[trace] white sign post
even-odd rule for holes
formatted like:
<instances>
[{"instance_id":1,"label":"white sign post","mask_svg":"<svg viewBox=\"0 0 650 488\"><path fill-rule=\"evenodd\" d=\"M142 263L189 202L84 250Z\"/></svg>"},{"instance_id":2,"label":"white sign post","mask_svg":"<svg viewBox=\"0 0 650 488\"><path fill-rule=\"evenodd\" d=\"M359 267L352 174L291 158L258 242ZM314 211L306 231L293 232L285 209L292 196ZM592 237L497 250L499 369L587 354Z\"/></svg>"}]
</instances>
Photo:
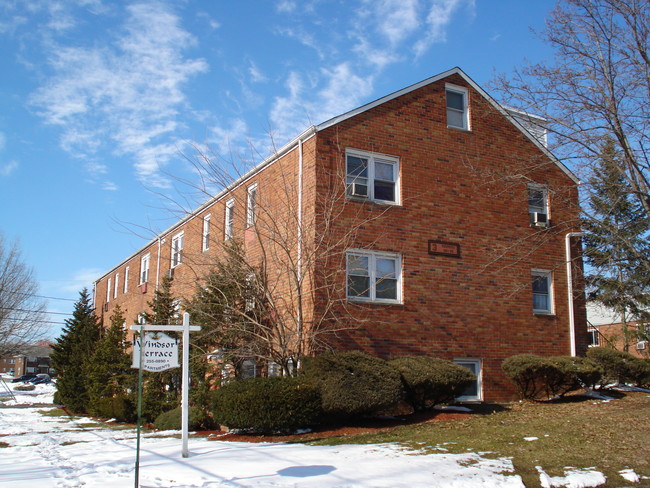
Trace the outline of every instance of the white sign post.
<instances>
[{"instance_id":1,"label":"white sign post","mask_svg":"<svg viewBox=\"0 0 650 488\"><path fill-rule=\"evenodd\" d=\"M139 340L134 341L134 355L132 367L150 371L161 371L178 366L178 349L171 343L176 341L165 334L156 334L155 332L177 331L182 333L182 386L181 391L182 423L182 457L186 458L190 455L188 450L189 384L189 335L191 331L199 331L202 327L190 325L188 312L183 314L183 325L131 325L131 329L141 332Z\"/></svg>"}]
</instances>

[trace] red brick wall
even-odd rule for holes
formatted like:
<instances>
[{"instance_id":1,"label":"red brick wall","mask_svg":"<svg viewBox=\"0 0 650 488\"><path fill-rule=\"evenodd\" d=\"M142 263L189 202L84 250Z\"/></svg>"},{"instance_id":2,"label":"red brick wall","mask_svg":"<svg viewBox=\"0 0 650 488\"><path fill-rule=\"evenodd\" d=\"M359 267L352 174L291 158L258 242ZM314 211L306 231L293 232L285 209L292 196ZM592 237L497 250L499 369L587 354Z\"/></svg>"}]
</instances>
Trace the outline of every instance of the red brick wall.
<instances>
[{"instance_id":1,"label":"red brick wall","mask_svg":"<svg viewBox=\"0 0 650 488\"><path fill-rule=\"evenodd\" d=\"M341 234L372 214L381 215L374 221L364 223L354 247L393 252L402 254L403 304L358 304L358 314L363 316L356 329L341 333L331 343L336 348L361 349L383 357L410 354L431 354L445 358L482 358L485 399L501 399L513 396L514 390L501 371L500 364L507 356L527 352L546 355L570 354L564 235L577 228L577 194L574 182L477 93L459 77L452 82L470 89L471 132L446 128L444 81L412 92L345 121L318 134L318 157L322 167L321 186L341 184L341 178L327 178L328 174L343 174L345 148L353 148L400 157L401 205L389 207L372 203L346 202L347 211L337 219L333 231ZM532 314L531 271L534 267L553 271L555 314L548 316ZM530 181L549 185L552 226L544 231L529 226L527 185ZM426 251L429 239L459 244L461 258L431 255ZM584 348L586 338L584 309L578 305L576 311L579 345Z\"/></svg>"}]
</instances>

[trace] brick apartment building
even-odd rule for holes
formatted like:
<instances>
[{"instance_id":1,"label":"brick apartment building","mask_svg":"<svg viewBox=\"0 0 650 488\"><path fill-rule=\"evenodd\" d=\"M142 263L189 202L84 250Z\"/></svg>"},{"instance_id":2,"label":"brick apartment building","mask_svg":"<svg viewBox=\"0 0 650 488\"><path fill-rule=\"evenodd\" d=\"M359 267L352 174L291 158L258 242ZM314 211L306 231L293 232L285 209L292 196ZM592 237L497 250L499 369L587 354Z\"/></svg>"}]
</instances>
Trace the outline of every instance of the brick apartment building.
<instances>
[{"instance_id":1,"label":"brick apartment building","mask_svg":"<svg viewBox=\"0 0 650 488\"><path fill-rule=\"evenodd\" d=\"M433 355L458 362L477 373L479 381L464 399L493 401L511 398L515 391L499 366L507 356L527 352L545 355L581 355L588 345L580 255L577 178L546 150L542 120L501 106L457 67L312 127L98 279L93 290L96 312L106 327L114 305L119 303L130 324L144 310L164 276L173 274L173 294L187 297L223 249L224 240L238 239L253 263L263 259L274 293L284 298L284 314L302 313L294 325L301 333L331 326L331 333L319 336L319 345L341 349L359 349L384 358L402 355ZM303 298L300 307L295 307L298 290ZM265 364L256 364L263 375Z\"/></svg>"}]
</instances>

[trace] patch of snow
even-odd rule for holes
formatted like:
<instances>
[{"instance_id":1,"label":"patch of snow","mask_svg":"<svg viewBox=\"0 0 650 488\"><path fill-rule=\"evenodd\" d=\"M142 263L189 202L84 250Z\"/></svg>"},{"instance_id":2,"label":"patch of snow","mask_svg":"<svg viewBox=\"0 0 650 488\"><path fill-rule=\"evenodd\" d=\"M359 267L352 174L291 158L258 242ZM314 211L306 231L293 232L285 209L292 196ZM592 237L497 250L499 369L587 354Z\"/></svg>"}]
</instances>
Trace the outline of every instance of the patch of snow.
<instances>
[{"instance_id":1,"label":"patch of snow","mask_svg":"<svg viewBox=\"0 0 650 488\"><path fill-rule=\"evenodd\" d=\"M515 475L510 458L488 459L477 453L451 454L447 453L425 454L394 444L371 445L309 446L299 444L245 443L214 441L203 438L189 438L190 458L181 458L181 439L168 437L174 430L143 435L141 439L140 462L140 484L151 488L224 487L252 488L271 487L330 488L356 486L370 486L378 488L410 488L417 485L438 488L524 488L522 479ZM21 406L17 408L6 406L0 409L0 430L3 434L2 441L8 444L0 457L0 480L13 488L45 488L81 486L88 488L132 486L134 479L136 429L115 429L86 417L46 416L41 413L55 407ZM32 397L44 399L46 389Z\"/></svg>"},{"instance_id":2,"label":"patch of snow","mask_svg":"<svg viewBox=\"0 0 650 488\"><path fill-rule=\"evenodd\" d=\"M635 473L633 469L626 469L619 471L619 473L625 480L630 482L637 483L640 481L640 477Z\"/></svg>"},{"instance_id":3,"label":"patch of snow","mask_svg":"<svg viewBox=\"0 0 650 488\"><path fill-rule=\"evenodd\" d=\"M523 439L526 441L534 441L539 439L540 438L533 436L529 436L531 437L524 437Z\"/></svg>"},{"instance_id":4,"label":"patch of snow","mask_svg":"<svg viewBox=\"0 0 650 488\"><path fill-rule=\"evenodd\" d=\"M540 483L543 488L557 488L561 487L572 488L591 488L606 484L606 477L601 473L593 468L580 469L568 467L564 469L564 476L551 477L545 472L541 466L535 466L540 475Z\"/></svg>"},{"instance_id":5,"label":"patch of snow","mask_svg":"<svg viewBox=\"0 0 650 488\"><path fill-rule=\"evenodd\" d=\"M637 392L650 393L650 389L633 386L623 385L625 384L619 384L612 388L613 389L618 391L629 392Z\"/></svg>"},{"instance_id":6,"label":"patch of snow","mask_svg":"<svg viewBox=\"0 0 650 488\"><path fill-rule=\"evenodd\" d=\"M606 395L599 391L593 390L587 390L584 394L584 395L592 398L601 400L604 402L608 402L614 400L614 398Z\"/></svg>"},{"instance_id":7,"label":"patch of snow","mask_svg":"<svg viewBox=\"0 0 650 488\"><path fill-rule=\"evenodd\" d=\"M461 406L446 406L444 407L436 408L436 410L450 412L472 413L473 412L470 408Z\"/></svg>"}]
</instances>

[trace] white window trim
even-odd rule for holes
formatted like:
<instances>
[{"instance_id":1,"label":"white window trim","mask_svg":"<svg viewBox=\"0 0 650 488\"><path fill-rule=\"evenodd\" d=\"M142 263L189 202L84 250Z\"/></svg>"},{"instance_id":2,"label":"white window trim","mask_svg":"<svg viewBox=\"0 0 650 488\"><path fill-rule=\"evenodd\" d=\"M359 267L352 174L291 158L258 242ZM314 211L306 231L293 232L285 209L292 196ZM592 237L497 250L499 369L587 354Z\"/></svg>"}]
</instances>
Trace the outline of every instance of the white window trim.
<instances>
[{"instance_id":1,"label":"white window trim","mask_svg":"<svg viewBox=\"0 0 650 488\"><path fill-rule=\"evenodd\" d=\"M346 296L348 301L368 302L375 303L398 304L402 304L402 256L397 253L377 251L373 251L362 249L348 249L346 252ZM347 263L349 255L356 255L369 257L369 269L370 297L350 296L348 288L348 274ZM396 299L376 298L375 279L376 268L373 264L377 258L395 259L396 263Z\"/></svg>"},{"instance_id":2,"label":"white window trim","mask_svg":"<svg viewBox=\"0 0 650 488\"><path fill-rule=\"evenodd\" d=\"M130 271L130 267L128 266L126 266L125 271L124 281L123 292L124 294L128 293L129 277Z\"/></svg>"},{"instance_id":3,"label":"white window trim","mask_svg":"<svg viewBox=\"0 0 650 488\"><path fill-rule=\"evenodd\" d=\"M181 231L172 237L171 246L171 270L181 264L183 260L184 238L184 231Z\"/></svg>"},{"instance_id":4,"label":"white window trim","mask_svg":"<svg viewBox=\"0 0 650 488\"><path fill-rule=\"evenodd\" d=\"M446 118L447 116L447 110L450 110L447 106L447 100L446 98L447 92L451 92L461 94L463 97L463 127L453 126L455 125L449 125L448 117L447 120L447 127L450 128L460 130L471 131L469 108L469 90L464 87L447 83L445 86L445 112Z\"/></svg>"},{"instance_id":5,"label":"white window trim","mask_svg":"<svg viewBox=\"0 0 650 488\"><path fill-rule=\"evenodd\" d=\"M210 230L210 226L211 214L208 214L203 217L202 240L202 252L209 250Z\"/></svg>"},{"instance_id":6,"label":"white window trim","mask_svg":"<svg viewBox=\"0 0 650 488\"><path fill-rule=\"evenodd\" d=\"M119 287L119 273L116 273L115 277L114 290L114 295L113 295L115 299L118 297Z\"/></svg>"},{"instance_id":7,"label":"white window trim","mask_svg":"<svg viewBox=\"0 0 650 488\"><path fill-rule=\"evenodd\" d=\"M482 383L483 369L482 360L477 358L454 358L452 361L462 367L464 362L465 364L469 363L477 365L478 374L476 374L477 378L477 396L462 395L456 398L456 401L463 401L467 402L476 401L483 401L483 387Z\"/></svg>"},{"instance_id":8,"label":"white window trim","mask_svg":"<svg viewBox=\"0 0 650 488\"><path fill-rule=\"evenodd\" d=\"M547 277L548 281L549 289L549 309L534 309L534 298L531 296L533 299L533 313L539 315L554 315L554 293L553 274L551 270L541 269L533 269L531 275L531 285L533 277L542 276Z\"/></svg>"},{"instance_id":9,"label":"white window trim","mask_svg":"<svg viewBox=\"0 0 650 488\"><path fill-rule=\"evenodd\" d=\"M254 183L248 187L247 192L247 227L251 227L255 224L257 208L257 192L258 184Z\"/></svg>"},{"instance_id":10,"label":"white window trim","mask_svg":"<svg viewBox=\"0 0 650 488\"><path fill-rule=\"evenodd\" d=\"M225 205L224 226L224 240L231 239L234 235L234 209L235 201L233 197L227 201Z\"/></svg>"},{"instance_id":11,"label":"white window trim","mask_svg":"<svg viewBox=\"0 0 650 488\"><path fill-rule=\"evenodd\" d=\"M399 157L395 156L348 148L347 147L345 157L346 187L346 195L348 199L356 200L369 201L389 205L401 205L400 176L400 161ZM348 185L347 180L347 160L348 156L353 156L361 158L368 159L368 197L362 197L350 195L347 190ZM375 167L376 161L393 164L395 175L395 201L375 199L374 195Z\"/></svg>"},{"instance_id":12,"label":"white window trim","mask_svg":"<svg viewBox=\"0 0 650 488\"><path fill-rule=\"evenodd\" d=\"M107 287L106 302L110 302L111 298L112 286L112 279L113 278L109 277L107 283Z\"/></svg>"},{"instance_id":13,"label":"white window trim","mask_svg":"<svg viewBox=\"0 0 650 488\"><path fill-rule=\"evenodd\" d=\"M139 284L143 284L149 282L150 259L150 254L146 254L141 258L139 278Z\"/></svg>"}]
</instances>

